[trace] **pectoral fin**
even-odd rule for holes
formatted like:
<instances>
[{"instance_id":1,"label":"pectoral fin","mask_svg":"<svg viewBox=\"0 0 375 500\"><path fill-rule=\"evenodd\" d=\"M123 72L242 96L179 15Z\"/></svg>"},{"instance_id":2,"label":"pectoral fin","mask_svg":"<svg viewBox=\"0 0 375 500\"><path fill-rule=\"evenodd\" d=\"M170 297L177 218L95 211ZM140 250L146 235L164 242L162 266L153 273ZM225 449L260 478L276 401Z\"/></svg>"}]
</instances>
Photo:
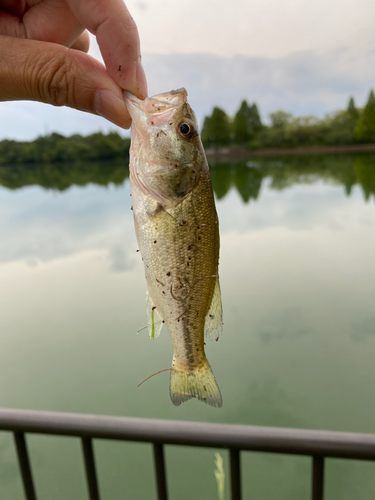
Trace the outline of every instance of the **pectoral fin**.
<instances>
[{"instance_id":1,"label":"pectoral fin","mask_svg":"<svg viewBox=\"0 0 375 500\"><path fill-rule=\"evenodd\" d=\"M147 306L148 328L150 338L157 338L159 335L163 325L163 321L159 314L155 305L149 293L146 291Z\"/></svg>"},{"instance_id":2,"label":"pectoral fin","mask_svg":"<svg viewBox=\"0 0 375 500\"><path fill-rule=\"evenodd\" d=\"M205 319L205 335L211 340L217 340L223 331L222 312L221 292L220 289L219 279L217 276L216 280L214 292L210 307Z\"/></svg>"}]
</instances>

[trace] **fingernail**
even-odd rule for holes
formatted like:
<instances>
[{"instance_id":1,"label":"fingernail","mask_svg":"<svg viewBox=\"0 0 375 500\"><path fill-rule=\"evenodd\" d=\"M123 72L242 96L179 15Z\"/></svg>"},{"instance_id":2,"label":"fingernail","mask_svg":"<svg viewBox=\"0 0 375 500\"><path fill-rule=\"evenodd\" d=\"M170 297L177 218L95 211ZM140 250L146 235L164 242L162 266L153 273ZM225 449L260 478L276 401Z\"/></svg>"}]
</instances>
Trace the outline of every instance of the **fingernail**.
<instances>
[{"instance_id":1,"label":"fingernail","mask_svg":"<svg viewBox=\"0 0 375 500\"><path fill-rule=\"evenodd\" d=\"M115 124L121 127L126 129L130 127L131 121L125 102L114 94L112 91L105 89L99 89L96 93L94 101L94 109L96 114L105 118Z\"/></svg>"},{"instance_id":2,"label":"fingernail","mask_svg":"<svg viewBox=\"0 0 375 500\"><path fill-rule=\"evenodd\" d=\"M136 76L137 86L139 93L139 97L146 98L148 95L148 90L147 81L144 69L142 64L140 61L137 63L136 70Z\"/></svg>"}]
</instances>

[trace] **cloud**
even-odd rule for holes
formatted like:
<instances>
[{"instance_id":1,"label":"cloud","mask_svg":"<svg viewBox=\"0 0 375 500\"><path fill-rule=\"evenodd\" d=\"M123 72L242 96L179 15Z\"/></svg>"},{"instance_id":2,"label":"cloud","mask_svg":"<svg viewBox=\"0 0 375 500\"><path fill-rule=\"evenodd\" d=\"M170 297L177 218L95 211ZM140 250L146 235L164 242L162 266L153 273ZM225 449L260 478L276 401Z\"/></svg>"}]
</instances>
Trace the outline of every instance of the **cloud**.
<instances>
[{"instance_id":1,"label":"cloud","mask_svg":"<svg viewBox=\"0 0 375 500\"><path fill-rule=\"evenodd\" d=\"M316 114L321 116L328 112L346 107L350 95L354 95L359 105L364 105L370 88L375 84L372 72L374 55L370 52L356 58L351 49L343 47L326 53L319 53L312 51L298 52L282 58L274 58L239 56L229 58L206 54L196 54L144 55L144 63L149 81L150 93L162 92L168 89L184 86L188 89L190 100L201 122L204 115L210 112L213 106L219 105L232 115L238 107L241 100L256 101L264 120L269 113L278 109L284 109L296 114Z\"/></svg>"},{"instance_id":2,"label":"cloud","mask_svg":"<svg viewBox=\"0 0 375 500\"><path fill-rule=\"evenodd\" d=\"M316 0L312 2L308 0L251 0L233 0L229 3L222 0L191 0L187 2L177 2L173 0L154 0L148 3L146 11L139 8L140 0L128 0L127 5L138 26L143 52L149 52L169 54L173 52L184 53L206 53L229 56L236 55L270 57L283 57L291 54L297 50L302 51L310 50L317 51L332 50L347 43L360 52L365 47L375 47L374 25L375 3L370 0Z\"/></svg>"},{"instance_id":3,"label":"cloud","mask_svg":"<svg viewBox=\"0 0 375 500\"><path fill-rule=\"evenodd\" d=\"M297 115L306 114L322 115L346 107L349 98L352 94L360 107L365 104L370 88L375 86L372 69L374 65L375 53L371 50L359 53L354 48L344 47L325 52L301 51L279 58L248 56L225 57L209 54L144 54L143 59L149 84L150 95L185 86L189 93L189 99L197 115L199 123L217 104L233 116L242 99L257 102L263 119L267 119L268 114L278 109L284 109ZM0 103L0 138L32 139L39 135L54 131L67 135L75 133L87 134L100 130L104 131L117 130L123 134L129 133L118 128L101 118L66 108L59 108L32 102ZM97 56L99 51L93 46L93 50Z\"/></svg>"}]
</instances>

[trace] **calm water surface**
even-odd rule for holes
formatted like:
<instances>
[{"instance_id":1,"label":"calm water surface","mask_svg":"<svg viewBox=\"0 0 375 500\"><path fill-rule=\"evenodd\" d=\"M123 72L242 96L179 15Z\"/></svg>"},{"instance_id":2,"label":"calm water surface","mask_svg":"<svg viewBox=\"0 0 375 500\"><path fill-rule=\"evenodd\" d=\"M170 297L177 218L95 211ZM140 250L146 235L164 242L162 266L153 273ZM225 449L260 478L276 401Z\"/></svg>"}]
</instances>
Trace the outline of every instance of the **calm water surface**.
<instances>
[{"instance_id":1,"label":"calm water surface","mask_svg":"<svg viewBox=\"0 0 375 500\"><path fill-rule=\"evenodd\" d=\"M174 408L168 394L169 372L161 373L137 389L137 384L149 375L170 366L173 352L166 329L157 340L150 340L145 330L137 334L137 330L146 324L144 273L134 234L127 166L121 163L0 168L0 407L5 407L167 419L364 432L375 432L375 156L365 154L356 156L298 157L211 164L221 231L220 271L224 311L224 335L219 341L207 344L208 356L223 394L224 406L220 411L194 400ZM37 489L40 500L80 500L87 497L79 440L30 435L29 442ZM102 498L106 500L142 500L155 499L151 447L146 444L99 442L95 442ZM308 500L310 464L309 458L243 453L244 498L262 500ZM213 450L166 447L170 500L217 499ZM371 463L333 460L327 461L326 500L366 500L375 497L375 468ZM0 499L21 500L23 496L11 437L0 432Z\"/></svg>"}]
</instances>

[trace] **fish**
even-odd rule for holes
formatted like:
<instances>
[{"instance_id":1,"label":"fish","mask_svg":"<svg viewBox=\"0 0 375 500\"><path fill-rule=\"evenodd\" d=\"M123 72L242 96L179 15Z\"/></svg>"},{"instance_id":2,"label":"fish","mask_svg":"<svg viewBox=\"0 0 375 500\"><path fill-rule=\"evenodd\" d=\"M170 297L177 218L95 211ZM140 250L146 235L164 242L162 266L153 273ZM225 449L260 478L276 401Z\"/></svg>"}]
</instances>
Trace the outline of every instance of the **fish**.
<instances>
[{"instance_id":1,"label":"fish","mask_svg":"<svg viewBox=\"0 0 375 500\"><path fill-rule=\"evenodd\" d=\"M147 285L147 308L149 333L152 338L159 336L163 323L168 327L173 349L173 355L169 387L171 400L176 406L194 397L214 407L222 407L222 396L204 349L204 337L217 341L222 332L222 304L218 271L219 259L219 226L209 168L199 133L197 119L187 100L187 91L182 88L141 100L128 92L124 93L129 113L132 119L130 157L129 165L133 215L136 235L144 266Z\"/></svg>"}]
</instances>

